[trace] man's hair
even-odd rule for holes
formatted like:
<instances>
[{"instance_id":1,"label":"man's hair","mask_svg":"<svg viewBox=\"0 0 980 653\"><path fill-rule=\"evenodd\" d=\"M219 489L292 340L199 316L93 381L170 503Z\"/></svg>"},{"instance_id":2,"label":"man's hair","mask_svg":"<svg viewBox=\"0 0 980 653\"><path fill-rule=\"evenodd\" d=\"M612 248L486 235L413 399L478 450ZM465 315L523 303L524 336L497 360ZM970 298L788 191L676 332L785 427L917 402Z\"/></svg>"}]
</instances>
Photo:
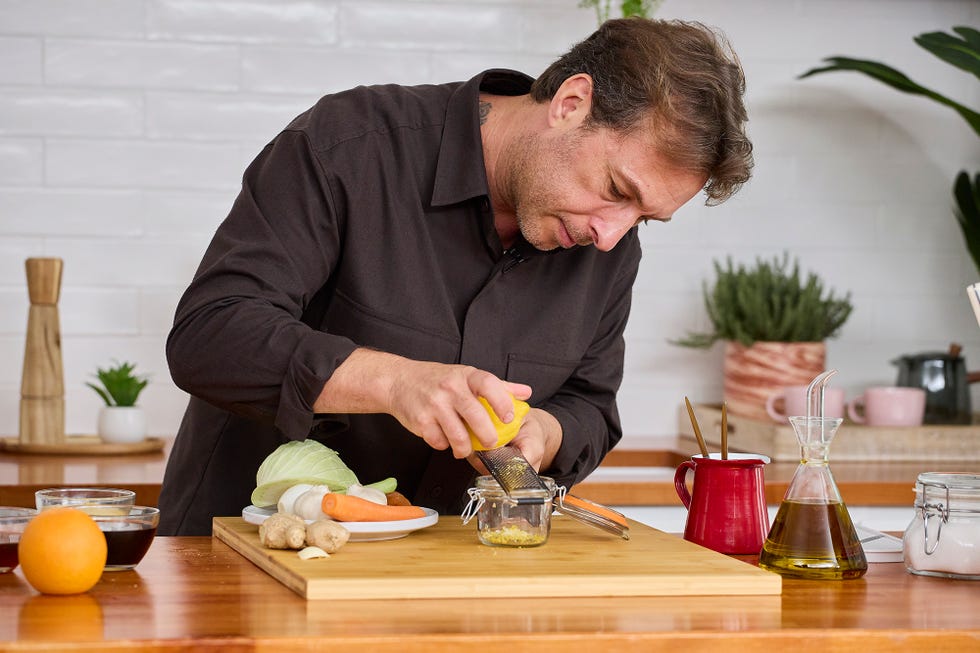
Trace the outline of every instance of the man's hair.
<instances>
[{"instance_id":1,"label":"man's hair","mask_svg":"<svg viewBox=\"0 0 980 653\"><path fill-rule=\"evenodd\" d=\"M732 196L750 177L753 164L751 144L744 129L747 116L742 99L745 88L744 74L737 57L724 37L700 23L674 20L666 21L634 17L606 21L599 29L548 67L531 87L531 98L537 102L548 102L567 78L579 73L588 73L593 79L592 108L586 127L608 127L624 135L639 128L654 128L658 148L672 163L686 170L705 174L709 178L705 188L709 205L718 204Z\"/></svg>"}]
</instances>

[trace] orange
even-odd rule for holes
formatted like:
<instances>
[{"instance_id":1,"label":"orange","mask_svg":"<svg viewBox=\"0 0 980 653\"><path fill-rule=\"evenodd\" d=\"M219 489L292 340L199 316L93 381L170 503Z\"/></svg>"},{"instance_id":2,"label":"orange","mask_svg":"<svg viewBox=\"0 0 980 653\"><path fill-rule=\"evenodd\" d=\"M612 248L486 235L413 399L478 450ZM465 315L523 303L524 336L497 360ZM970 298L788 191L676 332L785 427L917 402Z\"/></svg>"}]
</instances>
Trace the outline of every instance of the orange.
<instances>
[{"instance_id":1,"label":"orange","mask_svg":"<svg viewBox=\"0 0 980 653\"><path fill-rule=\"evenodd\" d=\"M94 520L88 514L73 508L53 508L41 512L29 522L22 533L18 546L18 553L21 570L28 582L38 591L45 594L75 594L85 592L95 585L101 576L107 558L107 546L105 537Z\"/></svg>"}]
</instances>

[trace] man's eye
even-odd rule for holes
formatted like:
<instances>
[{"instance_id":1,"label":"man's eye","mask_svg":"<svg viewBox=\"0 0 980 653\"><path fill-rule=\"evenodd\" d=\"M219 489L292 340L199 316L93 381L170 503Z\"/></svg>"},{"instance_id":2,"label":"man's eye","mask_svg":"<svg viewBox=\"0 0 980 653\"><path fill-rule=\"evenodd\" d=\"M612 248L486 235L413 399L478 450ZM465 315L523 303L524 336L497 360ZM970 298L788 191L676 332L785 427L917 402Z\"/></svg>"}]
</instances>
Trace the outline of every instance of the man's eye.
<instances>
[{"instance_id":1,"label":"man's eye","mask_svg":"<svg viewBox=\"0 0 980 653\"><path fill-rule=\"evenodd\" d=\"M614 181L612 182L610 184L610 194L613 199L618 200L624 199L625 195L621 193Z\"/></svg>"}]
</instances>

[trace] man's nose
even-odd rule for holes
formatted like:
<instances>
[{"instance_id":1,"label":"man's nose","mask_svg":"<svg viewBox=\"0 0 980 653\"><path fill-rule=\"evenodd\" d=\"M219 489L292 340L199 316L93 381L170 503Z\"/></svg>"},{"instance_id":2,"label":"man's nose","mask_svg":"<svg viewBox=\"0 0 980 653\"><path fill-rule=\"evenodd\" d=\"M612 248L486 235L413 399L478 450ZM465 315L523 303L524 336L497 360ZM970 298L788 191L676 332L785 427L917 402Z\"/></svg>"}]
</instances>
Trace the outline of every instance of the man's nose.
<instances>
[{"instance_id":1,"label":"man's nose","mask_svg":"<svg viewBox=\"0 0 980 653\"><path fill-rule=\"evenodd\" d=\"M609 251L615 246L635 223L636 221L633 217L623 214L611 219L593 218L590 225L594 244L599 251Z\"/></svg>"}]
</instances>

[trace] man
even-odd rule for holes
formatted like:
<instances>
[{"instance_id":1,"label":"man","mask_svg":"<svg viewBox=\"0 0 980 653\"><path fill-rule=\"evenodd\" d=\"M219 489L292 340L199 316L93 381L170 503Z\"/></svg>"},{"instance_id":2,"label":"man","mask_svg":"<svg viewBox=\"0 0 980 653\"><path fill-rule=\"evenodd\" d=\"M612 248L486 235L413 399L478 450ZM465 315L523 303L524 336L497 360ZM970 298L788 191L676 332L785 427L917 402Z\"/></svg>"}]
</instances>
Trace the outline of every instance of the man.
<instances>
[{"instance_id":1,"label":"man","mask_svg":"<svg viewBox=\"0 0 980 653\"><path fill-rule=\"evenodd\" d=\"M534 466L568 488L588 475L622 436L615 400L622 374L625 326L640 255L636 226L648 220L664 221L704 188L711 204L727 199L750 176L751 146L744 133L743 74L733 54L703 25L635 19L610 20L534 80L514 71L489 70L462 84L362 87L325 97L290 124L247 168L241 192L177 309L167 351L174 380L192 396L170 457L161 494L161 534L208 534L213 516L239 514L249 501L259 463L278 446L293 439L315 438L334 449L364 484L394 475L402 492L417 504L458 515L477 471L466 427L487 445L495 441L493 426L477 398L484 397L505 422L512 418L510 395L529 400L533 407L514 442Z\"/></svg>"}]
</instances>

